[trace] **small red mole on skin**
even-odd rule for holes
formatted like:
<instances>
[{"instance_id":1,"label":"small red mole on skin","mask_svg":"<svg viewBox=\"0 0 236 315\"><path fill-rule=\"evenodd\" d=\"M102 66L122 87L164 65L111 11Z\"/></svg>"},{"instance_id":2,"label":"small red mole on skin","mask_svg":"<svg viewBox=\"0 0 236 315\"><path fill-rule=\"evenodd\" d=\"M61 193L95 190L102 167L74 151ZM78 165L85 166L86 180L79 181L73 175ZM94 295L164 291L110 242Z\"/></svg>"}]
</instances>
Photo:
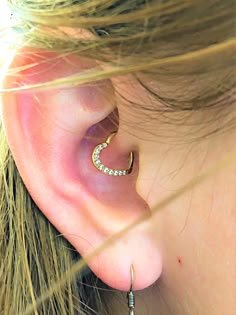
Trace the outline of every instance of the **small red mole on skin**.
<instances>
[{"instance_id":1,"label":"small red mole on skin","mask_svg":"<svg viewBox=\"0 0 236 315\"><path fill-rule=\"evenodd\" d=\"M183 265L183 261L182 261L181 257L177 257L178 264L181 266Z\"/></svg>"}]
</instances>

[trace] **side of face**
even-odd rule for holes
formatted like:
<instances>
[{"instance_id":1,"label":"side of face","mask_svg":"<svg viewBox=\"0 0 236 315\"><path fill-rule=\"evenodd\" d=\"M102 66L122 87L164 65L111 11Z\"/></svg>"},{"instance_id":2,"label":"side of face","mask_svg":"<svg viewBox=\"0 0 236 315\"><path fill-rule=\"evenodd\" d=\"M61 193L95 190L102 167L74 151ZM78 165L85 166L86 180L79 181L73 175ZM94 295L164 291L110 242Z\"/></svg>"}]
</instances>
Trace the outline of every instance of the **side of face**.
<instances>
[{"instance_id":1,"label":"side of face","mask_svg":"<svg viewBox=\"0 0 236 315\"><path fill-rule=\"evenodd\" d=\"M155 212L155 206L230 153L234 145L234 130L230 133L220 133L212 137L189 141L193 131L192 124L184 123L176 126L173 117L168 117L168 124L158 112L153 115L119 99L119 91L126 98L137 103L153 104L153 100L128 76L121 79L103 80L99 86L94 85L90 87L55 88L48 90L32 90L3 95L2 108L2 117L9 144L21 176L34 201L49 220L74 246L85 257L110 237L125 228L141 215L147 213L149 218L143 223L129 231L116 242L88 261L89 266L100 279L110 286L120 290L128 290L130 286L130 265L134 264L135 278L134 288L138 290L153 287L143 291L143 297L150 307L151 314L165 307L159 296L160 289L168 304L176 310L175 314L186 314L191 308L192 314L232 314L236 306L233 292L236 288L236 252L234 244L236 235L235 188L235 167L234 163L217 172L195 187L193 187L159 211ZM4 88L25 84L32 84L74 74L94 66L90 61L73 56L65 58L59 62L52 62L54 55L41 53L34 54L35 62L50 60L22 73L16 78L7 78L4 83ZM103 152L103 160L112 167L125 167L130 152L135 151L135 169L129 176L115 177L104 175L93 166L91 156L94 147L105 139L118 126L118 133L107 150ZM29 61L23 51L13 61L14 66L26 65ZM119 112L115 122L110 119L115 110ZM194 112L189 121L197 123L200 117L195 117Z\"/></svg>"}]
</instances>

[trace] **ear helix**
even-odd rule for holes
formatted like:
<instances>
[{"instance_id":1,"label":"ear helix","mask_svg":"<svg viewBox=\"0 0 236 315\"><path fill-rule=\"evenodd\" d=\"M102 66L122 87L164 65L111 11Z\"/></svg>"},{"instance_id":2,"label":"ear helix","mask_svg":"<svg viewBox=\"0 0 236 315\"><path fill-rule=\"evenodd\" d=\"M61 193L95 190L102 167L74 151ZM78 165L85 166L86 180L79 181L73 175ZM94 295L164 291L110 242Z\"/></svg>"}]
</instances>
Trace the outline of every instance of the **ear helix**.
<instances>
[{"instance_id":1,"label":"ear helix","mask_svg":"<svg viewBox=\"0 0 236 315\"><path fill-rule=\"evenodd\" d=\"M112 169L106 166L101 162L100 157L100 152L106 148L110 143L112 139L115 135L117 132L115 131L111 133L105 141L105 142L98 144L94 149L92 153L92 160L93 164L96 168L96 169L100 171L106 175L115 176L124 176L129 174L132 172L134 161L134 152L131 152L130 154L129 167L126 169L119 170L117 169Z\"/></svg>"}]
</instances>

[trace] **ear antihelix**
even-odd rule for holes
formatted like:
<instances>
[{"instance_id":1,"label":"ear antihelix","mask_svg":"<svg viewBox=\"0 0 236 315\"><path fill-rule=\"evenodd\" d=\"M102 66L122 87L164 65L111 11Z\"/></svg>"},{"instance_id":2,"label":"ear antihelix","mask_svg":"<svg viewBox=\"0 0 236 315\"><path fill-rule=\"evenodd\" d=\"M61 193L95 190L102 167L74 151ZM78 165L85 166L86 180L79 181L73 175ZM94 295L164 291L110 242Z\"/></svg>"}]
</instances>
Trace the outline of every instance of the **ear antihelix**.
<instances>
[{"instance_id":1,"label":"ear antihelix","mask_svg":"<svg viewBox=\"0 0 236 315\"><path fill-rule=\"evenodd\" d=\"M123 176L128 175L132 172L134 161L134 154L133 150L130 154L129 167L126 169L113 169L106 166L101 162L100 157L100 152L106 148L110 143L112 139L116 134L117 132L115 131L111 133L103 143L99 143L94 149L92 153L92 160L93 164L96 168L98 170L104 174L106 175L115 176Z\"/></svg>"}]
</instances>

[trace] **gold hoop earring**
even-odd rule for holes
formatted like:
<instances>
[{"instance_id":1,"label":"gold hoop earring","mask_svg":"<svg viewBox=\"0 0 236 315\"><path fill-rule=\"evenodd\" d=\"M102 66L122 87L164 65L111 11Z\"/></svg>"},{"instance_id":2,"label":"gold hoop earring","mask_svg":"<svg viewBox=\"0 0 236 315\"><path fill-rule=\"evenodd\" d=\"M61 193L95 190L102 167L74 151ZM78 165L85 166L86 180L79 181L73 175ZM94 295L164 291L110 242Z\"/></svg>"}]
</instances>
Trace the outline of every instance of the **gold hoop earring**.
<instances>
[{"instance_id":1,"label":"gold hoop earring","mask_svg":"<svg viewBox=\"0 0 236 315\"><path fill-rule=\"evenodd\" d=\"M105 142L98 144L94 149L92 153L92 160L93 164L98 170L107 175L114 176L124 176L129 174L132 172L134 161L134 154L132 151L130 154L129 168L127 169L120 170L114 169L112 169L106 166L101 162L100 157L100 152L108 146L113 138L117 132L112 132L105 141Z\"/></svg>"}]
</instances>

